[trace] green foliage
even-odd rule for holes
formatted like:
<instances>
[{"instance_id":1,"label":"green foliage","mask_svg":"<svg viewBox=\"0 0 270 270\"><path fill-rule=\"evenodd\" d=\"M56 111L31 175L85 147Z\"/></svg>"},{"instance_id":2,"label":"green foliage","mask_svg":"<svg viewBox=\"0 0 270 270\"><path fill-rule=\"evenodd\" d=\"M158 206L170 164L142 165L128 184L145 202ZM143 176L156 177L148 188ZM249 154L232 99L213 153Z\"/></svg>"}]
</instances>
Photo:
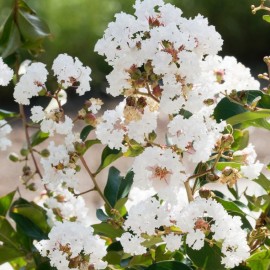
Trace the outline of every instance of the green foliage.
<instances>
[{"instance_id":1,"label":"green foliage","mask_svg":"<svg viewBox=\"0 0 270 270\"><path fill-rule=\"evenodd\" d=\"M148 270L170 270L174 269L181 270L189 270L193 269L184 264L180 262L176 261L165 261L161 262L155 263L145 269Z\"/></svg>"},{"instance_id":2,"label":"green foliage","mask_svg":"<svg viewBox=\"0 0 270 270\"><path fill-rule=\"evenodd\" d=\"M41 132L43 131L38 130L37 132L32 135L30 139L31 147L34 147L40 144L46 140L48 137L49 139L49 133Z\"/></svg>"},{"instance_id":3,"label":"green foliage","mask_svg":"<svg viewBox=\"0 0 270 270\"><path fill-rule=\"evenodd\" d=\"M270 250L265 250L257 252L250 257L247 261L247 265L252 269L257 270L269 270L270 266Z\"/></svg>"},{"instance_id":4,"label":"green foliage","mask_svg":"<svg viewBox=\"0 0 270 270\"><path fill-rule=\"evenodd\" d=\"M80 139L83 141L85 141L92 130L94 130L94 127L90 125L86 126L85 126L81 132L80 135Z\"/></svg>"},{"instance_id":5,"label":"green foliage","mask_svg":"<svg viewBox=\"0 0 270 270\"><path fill-rule=\"evenodd\" d=\"M0 120L7 119L5 118L17 117L20 115L18 114L17 113L4 110L0 109Z\"/></svg>"},{"instance_id":6,"label":"green foliage","mask_svg":"<svg viewBox=\"0 0 270 270\"><path fill-rule=\"evenodd\" d=\"M14 191L0 198L0 216L6 216L7 213L12 203L14 196L16 192L17 191Z\"/></svg>"}]
</instances>

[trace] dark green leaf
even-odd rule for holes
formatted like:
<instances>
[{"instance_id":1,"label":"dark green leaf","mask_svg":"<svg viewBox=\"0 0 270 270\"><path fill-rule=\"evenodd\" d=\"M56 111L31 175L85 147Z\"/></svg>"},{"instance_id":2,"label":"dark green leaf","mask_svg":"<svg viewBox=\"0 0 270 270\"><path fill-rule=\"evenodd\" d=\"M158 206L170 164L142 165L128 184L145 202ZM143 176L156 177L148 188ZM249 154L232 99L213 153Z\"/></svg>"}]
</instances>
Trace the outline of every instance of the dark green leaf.
<instances>
[{"instance_id":1,"label":"dark green leaf","mask_svg":"<svg viewBox=\"0 0 270 270\"><path fill-rule=\"evenodd\" d=\"M6 216L7 213L10 207L13 200L14 196L16 192L17 191L14 191L0 198L0 216Z\"/></svg>"},{"instance_id":2,"label":"dark green leaf","mask_svg":"<svg viewBox=\"0 0 270 270\"><path fill-rule=\"evenodd\" d=\"M107 221L109 218L104 212L102 209L97 209L96 212L96 217L101 221Z\"/></svg>"},{"instance_id":3,"label":"dark green leaf","mask_svg":"<svg viewBox=\"0 0 270 270\"><path fill-rule=\"evenodd\" d=\"M93 228L95 233L97 234L101 234L108 237L113 238L121 237L121 236L124 232L124 230L120 228L116 228L112 225L107 223L102 223L98 224L92 225Z\"/></svg>"},{"instance_id":4,"label":"dark green leaf","mask_svg":"<svg viewBox=\"0 0 270 270\"><path fill-rule=\"evenodd\" d=\"M0 46L0 50L2 58L5 58L10 55L14 53L17 49L21 47L21 43L20 34L18 29L14 21L12 21L8 39L7 38L7 42Z\"/></svg>"},{"instance_id":5,"label":"dark green leaf","mask_svg":"<svg viewBox=\"0 0 270 270\"><path fill-rule=\"evenodd\" d=\"M0 109L0 120L12 117L18 117L19 115L19 114L12 112Z\"/></svg>"},{"instance_id":6,"label":"dark green leaf","mask_svg":"<svg viewBox=\"0 0 270 270\"><path fill-rule=\"evenodd\" d=\"M18 250L10 247L4 246L0 246L0 265L6 262L8 262L15 259L19 257L21 257L25 254L23 254Z\"/></svg>"},{"instance_id":7,"label":"dark green leaf","mask_svg":"<svg viewBox=\"0 0 270 270\"><path fill-rule=\"evenodd\" d=\"M165 261L161 262L155 263L145 269L147 270L193 270L190 267L180 262L176 261ZM219 270L215 268L214 268L210 270Z\"/></svg>"},{"instance_id":8,"label":"dark green leaf","mask_svg":"<svg viewBox=\"0 0 270 270\"><path fill-rule=\"evenodd\" d=\"M198 267L204 270L223 270L225 269L224 265L221 264L221 250L216 246L210 247L208 243L205 243L204 247L203 248L199 250L195 250L187 246L186 250L187 254L194 264Z\"/></svg>"},{"instance_id":9,"label":"dark green leaf","mask_svg":"<svg viewBox=\"0 0 270 270\"><path fill-rule=\"evenodd\" d=\"M116 265L120 265L121 260L122 256L122 253L124 252L111 251L109 252L106 253L108 254L104 257L104 261L108 262L110 264Z\"/></svg>"},{"instance_id":10,"label":"dark green leaf","mask_svg":"<svg viewBox=\"0 0 270 270\"><path fill-rule=\"evenodd\" d=\"M122 180L120 184L118 195L118 199L127 197L129 193L133 183L134 173L133 171L129 171L125 177Z\"/></svg>"},{"instance_id":11,"label":"dark green leaf","mask_svg":"<svg viewBox=\"0 0 270 270\"><path fill-rule=\"evenodd\" d=\"M38 145L44 141L49 137L49 133L45 133L41 131L38 131L32 135L30 140L31 142L31 146L33 147Z\"/></svg>"},{"instance_id":12,"label":"dark green leaf","mask_svg":"<svg viewBox=\"0 0 270 270\"><path fill-rule=\"evenodd\" d=\"M133 256L131 260L129 261L128 266L129 267L140 265L143 266L148 266L152 264L152 259L151 254L144 254L142 255L137 255Z\"/></svg>"},{"instance_id":13,"label":"dark green leaf","mask_svg":"<svg viewBox=\"0 0 270 270\"><path fill-rule=\"evenodd\" d=\"M248 265L251 269L258 270L269 270L270 266L270 250L263 250L265 251L258 252L254 254L248 259L247 260L247 267Z\"/></svg>"},{"instance_id":14,"label":"dark green leaf","mask_svg":"<svg viewBox=\"0 0 270 270\"><path fill-rule=\"evenodd\" d=\"M110 149L107 145L103 150L101 158L101 163L96 173L94 174L97 174L102 170L108 166L113 162L119 158L123 155L121 151L116 149Z\"/></svg>"},{"instance_id":15,"label":"dark green leaf","mask_svg":"<svg viewBox=\"0 0 270 270\"><path fill-rule=\"evenodd\" d=\"M93 126L89 125L85 127L84 127L80 134L80 139L83 141L85 141L87 138L90 132L95 129Z\"/></svg>"}]
</instances>

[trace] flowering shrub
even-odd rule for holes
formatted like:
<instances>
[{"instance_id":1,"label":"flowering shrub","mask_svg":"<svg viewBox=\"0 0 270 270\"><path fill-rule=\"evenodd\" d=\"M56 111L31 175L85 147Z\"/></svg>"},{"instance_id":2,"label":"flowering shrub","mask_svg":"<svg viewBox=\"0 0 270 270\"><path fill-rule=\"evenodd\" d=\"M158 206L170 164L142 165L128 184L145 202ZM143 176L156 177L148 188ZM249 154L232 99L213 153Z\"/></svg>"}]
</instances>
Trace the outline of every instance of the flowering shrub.
<instances>
[{"instance_id":1,"label":"flowering shrub","mask_svg":"<svg viewBox=\"0 0 270 270\"><path fill-rule=\"evenodd\" d=\"M133 15L122 13L116 15L95 47L97 53L103 55L113 70L107 77L109 84L107 92L113 96L121 96L122 100L114 109L101 112L102 100L93 98L87 100L73 119L65 113L64 106L67 101L67 91L74 91L81 96L90 91L91 69L67 54L60 54L52 64L52 70L57 82L56 90L47 89L46 82L50 73L44 63L20 63L17 56L13 72L2 59L19 54L19 48L26 48L33 53L37 53L44 38L50 35L47 27L23 0L15 1L12 14L5 23L0 41L0 85L5 86L12 80L15 84L14 99L19 105L19 114L0 110L0 150L6 150L12 144L8 137L11 130L10 121L17 118L22 120L27 146L21 150L20 155L10 154L10 160L23 165L22 181L26 188L34 190L33 177L39 176L44 186L45 191L39 203L30 202L20 197L15 199L16 190L0 198L0 264L7 262L15 269L145 269L149 270L182 269L249 269L268 270L270 265L269 236L270 182L262 172L267 167L258 160L254 147L248 140L248 126L270 129L268 119L270 115L269 87L261 90L259 82L252 77L249 70L232 57L221 57L217 55L221 48L223 39L201 14L192 19L183 17L181 10L160 0L136 0ZM104 207L97 209L98 224L92 224L87 207L81 195L78 174L84 168L95 186L86 192L96 191L104 201ZM110 167L105 190L101 189L97 176L117 159L123 159L133 157L131 169L124 177L116 167ZM104 145L99 166L94 170L89 168L85 154L95 143ZM238 182L242 179L255 182L263 189L262 196L252 196L238 191ZM48 107L32 106L30 118L26 117L24 105L31 105L31 98L39 95L50 100ZM216 190L210 190L207 184L214 183L227 187L230 197ZM80 133L76 127L79 121L85 124ZM130 204L129 199L132 193L137 195ZM268 73L259 76L269 81ZM61 143L56 143L55 135L61 138ZM266 56L265 61L269 69L270 61ZM31 127L38 128L31 136ZM33 162L33 169L28 162L30 158ZM20 42L14 44L14 35ZM90 140L89 133L96 135Z\"/></svg>"}]
</instances>

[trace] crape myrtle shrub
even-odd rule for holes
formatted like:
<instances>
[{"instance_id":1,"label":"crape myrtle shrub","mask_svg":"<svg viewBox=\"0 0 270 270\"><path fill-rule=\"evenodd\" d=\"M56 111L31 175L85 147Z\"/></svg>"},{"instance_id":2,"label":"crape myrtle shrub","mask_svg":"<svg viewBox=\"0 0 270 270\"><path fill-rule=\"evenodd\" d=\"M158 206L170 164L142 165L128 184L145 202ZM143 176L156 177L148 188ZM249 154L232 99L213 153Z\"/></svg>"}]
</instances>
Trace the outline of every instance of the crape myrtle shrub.
<instances>
[{"instance_id":1,"label":"crape myrtle shrub","mask_svg":"<svg viewBox=\"0 0 270 270\"><path fill-rule=\"evenodd\" d=\"M18 152L9 154L10 161L15 162L22 168L22 184L27 189L35 191L35 181L41 181L45 190L36 202L30 202L22 198L17 188L0 198L0 263L7 263L14 269L158 269L243 269L268 270L270 265L269 238L270 181L262 172L268 166L259 161L253 145L249 143L248 126L270 129L269 120L270 110L269 87L261 88L259 82L252 77L249 69L230 56L219 56L223 42L222 37L202 14L192 18L186 18L180 9L162 0L136 0L134 6L134 14L118 13L95 45L94 51L103 56L113 70L107 75L107 93L122 100L114 109L99 113L103 103L100 99L92 98L86 100L73 118L66 113L67 92L71 91L81 96L90 91L91 70L77 58L64 53L59 54L50 66L34 61L21 61L20 55L24 50L33 55L40 53L44 39L50 36L49 28L23 0L17 0L2 28L0 43L0 85L5 86L12 81L14 85L13 97L19 108L18 112L0 111L0 149L5 152L12 143L8 136L12 132L11 121L21 120L26 143ZM96 191L103 200L105 206L95 211L100 223L93 224L89 211L81 195ZM104 146L99 158L101 164L95 169L88 167L91 160L85 159L85 153L96 143ZM262 191L260 196L238 191L238 184L244 182L256 182ZM124 176L112 163L118 159L124 160L128 157L134 158L131 168ZM94 187L82 192L78 178L81 169L86 171ZM110 165L105 190L100 187L99 174ZM216 183L228 189L229 198L219 191L209 189L207 183ZM38 96L47 101L46 106L32 105L32 98ZM53 78L56 83L55 90L47 87L47 78ZM260 7L251 6L253 13L260 9L268 9L262 0ZM25 106L31 106L31 117L26 117ZM258 76L269 83L269 74L265 73ZM265 56L264 61L270 71L270 58ZM84 127L80 131L76 126L83 123ZM265 14L264 19L269 22L269 16ZM55 136L62 139L56 143Z\"/></svg>"}]
</instances>

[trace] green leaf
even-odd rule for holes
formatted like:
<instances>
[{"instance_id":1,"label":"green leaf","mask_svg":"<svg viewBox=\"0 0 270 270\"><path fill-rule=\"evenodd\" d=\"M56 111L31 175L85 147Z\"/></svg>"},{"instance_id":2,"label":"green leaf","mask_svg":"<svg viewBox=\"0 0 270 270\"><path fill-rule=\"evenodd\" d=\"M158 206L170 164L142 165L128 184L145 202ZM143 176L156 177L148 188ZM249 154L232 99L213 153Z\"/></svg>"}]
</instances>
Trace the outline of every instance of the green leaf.
<instances>
[{"instance_id":1,"label":"green leaf","mask_svg":"<svg viewBox=\"0 0 270 270\"><path fill-rule=\"evenodd\" d=\"M100 140L96 139L92 139L94 140L89 140L85 141L85 147L83 151L82 150L82 155L84 155L86 151L94 145L96 144L100 144L101 143Z\"/></svg>"},{"instance_id":2,"label":"green leaf","mask_svg":"<svg viewBox=\"0 0 270 270\"><path fill-rule=\"evenodd\" d=\"M128 149L123 155L127 157L135 157L139 155L144 151L144 147L140 145L140 144L133 140L130 140L129 143L129 147Z\"/></svg>"},{"instance_id":3,"label":"green leaf","mask_svg":"<svg viewBox=\"0 0 270 270\"><path fill-rule=\"evenodd\" d=\"M268 193L270 192L270 180L266 178L267 177L263 174L259 174L261 175L256 179L252 181L256 182L259 185Z\"/></svg>"},{"instance_id":4,"label":"green leaf","mask_svg":"<svg viewBox=\"0 0 270 270\"><path fill-rule=\"evenodd\" d=\"M110 149L107 145L103 150L101 158L101 163L98 169L95 174L97 174L102 170L108 166L113 162L119 158L123 155L121 151L116 149Z\"/></svg>"},{"instance_id":5,"label":"green leaf","mask_svg":"<svg viewBox=\"0 0 270 270\"><path fill-rule=\"evenodd\" d=\"M32 202L31 203L27 202L23 203L21 203L17 205L13 205L12 210L11 208L12 213L15 213L23 216L27 218L33 222L36 225L44 232L46 233L49 232L49 228L50 229L47 223L47 218L46 213L44 210L44 209L37 205Z\"/></svg>"},{"instance_id":6,"label":"green leaf","mask_svg":"<svg viewBox=\"0 0 270 270\"><path fill-rule=\"evenodd\" d=\"M108 237L113 238L121 237L121 236L124 232L124 230L120 228L116 228L112 225L107 223L99 223L101 224L96 224L92 225L93 228L95 233L97 234L101 234Z\"/></svg>"},{"instance_id":7,"label":"green leaf","mask_svg":"<svg viewBox=\"0 0 270 270\"><path fill-rule=\"evenodd\" d=\"M237 150L241 150L247 147L249 142L249 132L250 131L246 130L241 131L243 130L234 129L233 134L234 139L234 143L231 146L232 150L237 151Z\"/></svg>"},{"instance_id":8,"label":"green leaf","mask_svg":"<svg viewBox=\"0 0 270 270\"><path fill-rule=\"evenodd\" d=\"M176 261L162 261L164 262L160 262L152 264L152 265L145 269L146 270L192 270L192 268L180 262ZM211 270L217 270L219 269L213 268Z\"/></svg>"},{"instance_id":9,"label":"green leaf","mask_svg":"<svg viewBox=\"0 0 270 270\"><path fill-rule=\"evenodd\" d=\"M104 194L107 199L112 207L115 207L116 204L119 199L125 198L128 194L130 190L133 180L134 173L132 171L128 172L125 178L124 178L120 176L120 172L117 168L113 167L112 166L109 170L108 179L104 190Z\"/></svg>"},{"instance_id":10,"label":"green leaf","mask_svg":"<svg viewBox=\"0 0 270 270\"><path fill-rule=\"evenodd\" d=\"M13 248L18 249L20 248L19 240L18 236L16 232L5 217L0 217L0 241L4 243L6 245Z\"/></svg>"},{"instance_id":11,"label":"green leaf","mask_svg":"<svg viewBox=\"0 0 270 270\"><path fill-rule=\"evenodd\" d=\"M18 114L17 113L4 110L0 109L0 120L1 120L12 117L17 117L20 115Z\"/></svg>"},{"instance_id":12,"label":"green leaf","mask_svg":"<svg viewBox=\"0 0 270 270\"><path fill-rule=\"evenodd\" d=\"M49 133L45 133L41 131L38 131L32 135L30 139L31 143L31 147L32 147L36 146L40 144L48 138L49 138Z\"/></svg>"},{"instance_id":13,"label":"green leaf","mask_svg":"<svg viewBox=\"0 0 270 270\"><path fill-rule=\"evenodd\" d=\"M143 266L149 266L152 262L152 258L150 254L144 254L142 255L137 255L133 256L131 260L129 261L128 266L129 267L140 265Z\"/></svg>"},{"instance_id":14,"label":"green leaf","mask_svg":"<svg viewBox=\"0 0 270 270\"><path fill-rule=\"evenodd\" d=\"M233 168L240 169L241 165L240 163L234 162L218 162L216 166L217 169L221 171L226 167L228 166Z\"/></svg>"},{"instance_id":15,"label":"green leaf","mask_svg":"<svg viewBox=\"0 0 270 270\"><path fill-rule=\"evenodd\" d=\"M107 221L109 218L110 217L106 215L102 209L97 209L96 212L96 217L101 221Z\"/></svg>"},{"instance_id":16,"label":"green leaf","mask_svg":"<svg viewBox=\"0 0 270 270\"><path fill-rule=\"evenodd\" d=\"M252 269L257 270L269 270L270 266L270 250L264 250L260 252L258 252L254 254L246 261L247 265L248 266Z\"/></svg>"},{"instance_id":17,"label":"green leaf","mask_svg":"<svg viewBox=\"0 0 270 270\"><path fill-rule=\"evenodd\" d=\"M262 16L263 20L264 20L269 23L270 23L270 15L264 15Z\"/></svg>"},{"instance_id":18,"label":"green leaf","mask_svg":"<svg viewBox=\"0 0 270 270\"><path fill-rule=\"evenodd\" d=\"M0 198L0 216L6 216L7 213L10 207L13 200L14 196L16 192L16 190Z\"/></svg>"},{"instance_id":19,"label":"green leaf","mask_svg":"<svg viewBox=\"0 0 270 270\"><path fill-rule=\"evenodd\" d=\"M93 126L89 125L85 127L84 127L80 134L80 139L83 141L85 141L87 138L90 132L95 129Z\"/></svg>"},{"instance_id":20,"label":"green leaf","mask_svg":"<svg viewBox=\"0 0 270 270\"><path fill-rule=\"evenodd\" d=\"M17 228L17 230L20 230L23 234L32 239L40 240L48 238L47 237L47 232L46 232L48 227L47 222L43 224L45 216L42 216L41 212L37 207L39 206L35 206L31 207L25 209L24 206L27 205L32 205L29 202L21 198L17 200L16 200L11 207L9 215L15 221ZM21 210L20 206L22 206L24 210L20 211ZM33 214L31 216L31 210L33 210ZM42 211L44 211L43 208ZM38 219L41 218L41 220Z\"/></svg>"},{"instance_id":21,"label":"green leaf","mask_svg":"<svg viewBox=\"0 0 270 270\"><path fill-rule=\"evenodd\" d=\"M204 247L203 248L199 250L195 250L187 246L186 249L187 254L194 264L198 267L204 270L223 270L225 269L224 265L221 264L221 250L215 245L211 248L208 243L205 243Z\"/></svg>"},{"instance_id":22,"label":"green leaf","mask_svg":"<svg viewBox=\"0 0 270 270\"><path fill-rule=\"evenodd\" d=\"M0 47L1 57L4 58L5 58L10 55L17 51L21 46L22 45L19 31L14 21L12 21L11 24L9 35L7 41L7 42L2 45L2 41L0 39Z\"/></svg>"},{"instance_id":23,"label":"green leaf","mask_svg":"<svg viewBox=\"0 0 270 270\"><path fill-rule=\"evenodd\" d=\"M104 258L103 260L107 262L108 262L108 264L116 265L120 265L121 259L122 257L122 253L124 252L111 251L109 252L107 252L107 254Z\"/></svg>"},{"instance_id":24,"label":"green leaf","mask_svg":"<svg viewBox=\"0 0 270 270\"><path fill-rule=\"evenodd\" d=\"M247 121L255 120L257 119L270 117L270 110L268 109L260 109L260 110L252 112L245 112L231 117L227 119L226 120L227 123L232 125L233 126L239 124L244 123Z\"/></svg>"},{"instance_id":25,"label":"green leaf","mask_svg":"<svg viewBox=\"0 0 270 270\"><path fill-rule=\"evenodd\" d=\"M21 257L25 254L22 254L19 250L6 246L2 245L4 246L0 246L0 265L6 262L8 262L15 259L19 257Z\"/></svg>"}]
</instances>

